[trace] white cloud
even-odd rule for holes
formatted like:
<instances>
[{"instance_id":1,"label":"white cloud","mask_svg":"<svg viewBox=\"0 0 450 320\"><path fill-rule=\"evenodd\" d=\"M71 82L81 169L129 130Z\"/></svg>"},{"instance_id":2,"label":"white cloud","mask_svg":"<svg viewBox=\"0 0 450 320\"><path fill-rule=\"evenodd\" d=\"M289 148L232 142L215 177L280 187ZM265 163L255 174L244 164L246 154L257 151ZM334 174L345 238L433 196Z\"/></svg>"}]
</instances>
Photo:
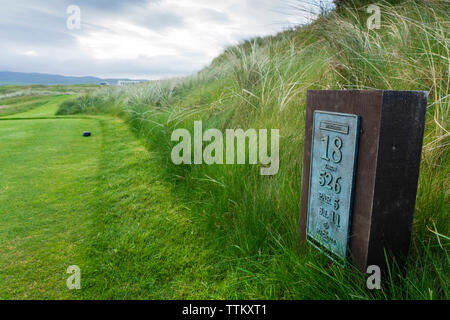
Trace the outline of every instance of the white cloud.
<instances>
[{"instance_id":1,"label":"white cloud","mask_svg":"<svg viewBox=\"0 0 450 320\"><path fill-rule=\"evenodd\" d=\"M302 3L307 5L311 0L282 0L278 1L264 0L223 0L219 1L203 0L139 0L123 2L116 1L110 2L106 1L96 2L80 1L82 17L82 29L70 31L65 28L66 8L70 1L37 0L32 7L24 5L23 0L15 0L18 2L7 2L15 15L6 17L6 13L0 11L0 21L8 21L4 25L0 22L0 36L5 48L0 54L0 70L45 72L73 75L119 76L124 75L140 78L152 78L170 75L180 75L193 72L206 65L228 46L252 37L274 34L293 24L305 23L309 17L304 13L294 8L292 4ZM15 53L8 48L15 48ZM17 70L9 69L15 66ZM33 49L29 49L32 42Z\"/></svg>"},{"instance_id":2,"label":"white cloud","mask_svg":"<svg viewBox=\"0 0 450 320\"><path fill-rule=\"evenodd\" d=\"M20 52L19 53L19 54L27 56L38 56L38 53L34 50L26 50L28 51Z\"/></svg>"}]
</instances>

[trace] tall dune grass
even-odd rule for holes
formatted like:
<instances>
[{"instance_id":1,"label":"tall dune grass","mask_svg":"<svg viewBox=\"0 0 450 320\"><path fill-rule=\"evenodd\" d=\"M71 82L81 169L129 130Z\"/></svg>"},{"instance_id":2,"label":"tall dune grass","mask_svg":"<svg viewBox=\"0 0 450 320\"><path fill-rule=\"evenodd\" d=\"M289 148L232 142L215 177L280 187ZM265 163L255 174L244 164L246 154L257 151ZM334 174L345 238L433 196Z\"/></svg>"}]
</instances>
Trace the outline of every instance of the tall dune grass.
<instances>
[{"instance_id":1,"label":"tall dune grass","mask_svg":"<svg viewBox=\"0 0 450 320\"><path fill-rule=\"evenodd\" d=\"M275 36L255 39L230 48L214 60L210 66L191 77L151 82L133 86L103 89L90 96L91 100L82 108L82 112L105 112L109 110L123 114L137 134L144 138L150 149L157 154L166 178L173 183L174 191L185 206L189 208L194 225L208 235L209 245L218 251L218 264L223 265L223 274L217 276L227 281L230 298L334 298L361 299L370 298L419 299L448 298L449 268L449 113L449 23L450 4L446 1L432 0L427 2L410 0L395 6L381 2L382 25L380 30L368 30L366 24L367 14L364 7L351 6L323 15L310 25L286 31ZM425 137L408 272L405 277L386 282L382 291L372 292L366 289L364 277L350 268L344 270L332 264L313 250L299 246L298 227L306 90L311 89L368 89L425 90L430 92ZM204 128L280 128L280 170L275 177L262 177L255 166L200 165L192 166L174 166L170 160L172 130L179 128L192 130L194 120L202 120ZM72 103L81 106L88 98L82 97ZM73 107L62 106L61 112L70 113Z\"/></svg>"}]
</instances>

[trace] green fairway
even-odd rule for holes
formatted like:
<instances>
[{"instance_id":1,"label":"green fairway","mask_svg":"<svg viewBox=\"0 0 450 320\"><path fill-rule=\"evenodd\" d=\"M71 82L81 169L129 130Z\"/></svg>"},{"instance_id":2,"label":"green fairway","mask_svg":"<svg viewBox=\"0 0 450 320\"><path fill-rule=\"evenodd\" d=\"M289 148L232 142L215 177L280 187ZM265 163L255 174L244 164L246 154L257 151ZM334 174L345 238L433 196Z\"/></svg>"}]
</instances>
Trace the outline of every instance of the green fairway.
<instances>
[{"instance_id":1,"label":"green fairway","mask_svg":"<svg viewBox=\"0 0 450 320\"><path fill-rule=\"evenodd\" d=\"M0 121L0 165L1 169L0 193L0 299L91 299L146 298L219 297L220 284L216 278L215 256L204 246L205 241L182 207L178 207L170 186L162 181L160 171L152 156L121 120L109 117L74 118L53 116L59 103L68 97L53 97L52 102L31 110ZM67 269L71 265L80 266L82 274L82 290L69 290L66 285ZM82 137L82 131L91 131L93 135L89 138Z\"/></svg>"},{"instance_id":2,"label":"green fairway","mask_svg":"<svg viewBox=\"0 0 450 320\"><path fill-rule=\"evenodd\" d=\"M101 142L101 129L98 121L86 119L51 119L60 103L70 96L53 96L44 98L34 97L30 100L42 102L25 112L4 117L0 123L0 165L1 169L0 190L0 285L0 299L23 298L27 299L44 298L64 299L73 298L74 291L69 291L66 286L66 267L81 263L80 251L88 230L89 217L91 213L88 206L93 200L92 190L95 186ZM81 137L84 130L93 131L93 136L88 139ZM45 116L50 119L38 119Z\"/></svg>"},{"instance_id":3,"label":"green fairway","mask_svg":"<svg viewBox=\"0 0 450 320\"><path fill-rule=\"evenodd\" d=\"M0 117L8 116L34 109L47 104L56 98L37 96L32 96L30 97L23 97L10 99L6 99L0 100Z\"/></svg>"},{"instance_id":4,"label":"green fairway","mask_svg":"<svg viewBox=\"0 0 450 320\"><path fill-rule=\"evenodd\" d=\"M7 108L4 108L5 112L8 111L7 115L4 116L3 119L7 119L28 118L33 118L54 117L55 113L57 110L61 102L70 98L72 96L64 95L59 96L43 97L38 98L34 97L34 98L30 100L35 102L31 105L29 101L27 107L24 112L23 107L18 108L16 104L13 104ZM21 112L19 113L13 111L15 111Z\"/></svg>"},{"instance_id":5,"label":"green fairway","mask_svg":"<svg viewBox=\"0 0 450 320\"><path fill-rule=\"evenodd\" d=\"M0 287L0 298L70 298L70 292L65 285L66 268L71 265L80 263L79 251L87 232L86 228L90 213L88 205L92 198L92 189L95 184L101 139L100 135L86 139L81 136L82 131L88 129L96 133L100 132L98 121L86 120L11 120L0 122L0 165L1 169L0 192Z\"/></svg>"}]
</instances>

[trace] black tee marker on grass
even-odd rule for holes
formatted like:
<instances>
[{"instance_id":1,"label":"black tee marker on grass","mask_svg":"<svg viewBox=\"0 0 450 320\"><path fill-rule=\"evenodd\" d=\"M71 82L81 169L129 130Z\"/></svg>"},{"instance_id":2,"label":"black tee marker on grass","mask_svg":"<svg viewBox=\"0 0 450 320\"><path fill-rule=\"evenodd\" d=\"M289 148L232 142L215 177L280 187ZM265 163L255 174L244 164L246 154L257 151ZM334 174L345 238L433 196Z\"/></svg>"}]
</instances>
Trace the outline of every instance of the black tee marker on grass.
<instances>
[{"instance_id":1,"label":"black tee marker on grass","mask_svg":"<svg viewBox=\"0 0 450 320\"><path fill-rule=\"evenodd\" d=\"M91 132L83 132L83 137L90 137L91 136Z\"/></svg>"}]
</instances>

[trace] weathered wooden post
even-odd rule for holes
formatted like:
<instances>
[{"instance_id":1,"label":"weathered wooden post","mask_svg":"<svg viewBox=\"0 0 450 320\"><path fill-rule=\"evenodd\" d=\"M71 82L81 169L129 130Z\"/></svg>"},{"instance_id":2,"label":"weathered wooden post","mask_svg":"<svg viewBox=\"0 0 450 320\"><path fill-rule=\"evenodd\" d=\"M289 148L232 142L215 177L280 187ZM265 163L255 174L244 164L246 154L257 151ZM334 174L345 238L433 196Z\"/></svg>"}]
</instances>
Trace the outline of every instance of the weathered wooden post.
<instances>
[{"instance_id":1,"label":"weathered wooden post","mask_svg":"<svg viewBox=\"0 0 450 320\"><path fill-rule=\"evenodd\" d=\"M390 263L395 259L398 265L403 268L409 247L419 172L428 92L410 91L348 90L350 91L308 91L307 99L300 220L300 237L324 252L333 259L343 264L350 258L364 272L369 265L378 265L382 270L386 271L386 261L385 252Z\"/></svg>"}]
</instances>

